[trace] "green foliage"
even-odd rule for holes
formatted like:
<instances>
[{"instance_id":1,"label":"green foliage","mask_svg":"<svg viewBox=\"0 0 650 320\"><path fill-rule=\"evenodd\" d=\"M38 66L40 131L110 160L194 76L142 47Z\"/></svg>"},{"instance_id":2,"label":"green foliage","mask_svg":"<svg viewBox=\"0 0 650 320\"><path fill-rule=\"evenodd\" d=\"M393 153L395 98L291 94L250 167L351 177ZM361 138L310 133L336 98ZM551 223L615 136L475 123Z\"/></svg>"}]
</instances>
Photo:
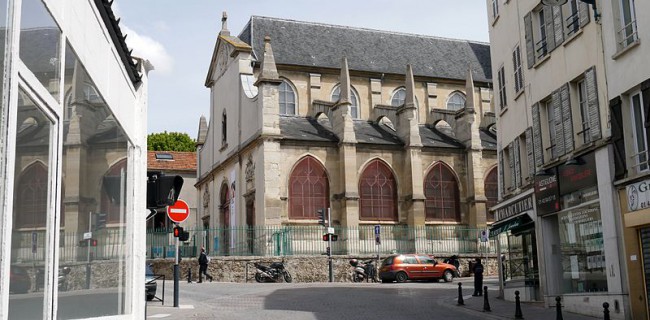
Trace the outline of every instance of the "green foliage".
<instances>
[{"instance_id":1,"label":"green foliage","mask_svg":"<svg viewBox=\"0 0 650 320\"><path fill-rule=\"evenodd\" d=\"M147 149L150 151L180 151L191 152L196 151L195 141L186 133L172 132L168 133L166 130L162 133L152 133L147 136Z\"/></svg>"}]
</instances>

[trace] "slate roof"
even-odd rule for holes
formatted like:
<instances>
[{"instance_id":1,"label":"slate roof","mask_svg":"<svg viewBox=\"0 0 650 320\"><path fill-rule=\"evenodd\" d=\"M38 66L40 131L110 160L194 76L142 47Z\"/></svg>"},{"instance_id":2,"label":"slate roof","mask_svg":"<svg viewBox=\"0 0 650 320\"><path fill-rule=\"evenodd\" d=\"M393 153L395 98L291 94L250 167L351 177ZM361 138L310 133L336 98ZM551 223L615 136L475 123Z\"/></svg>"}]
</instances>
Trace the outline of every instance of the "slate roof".
<instances>
[{"instance_id":1,"label":"slate roof","mask_svg":"<svg viewBox=\"0 0 650 320\"><path fill-rule=\"evenodd\" d=\"M162 151L148 151L147 156L147 169L150 170L173 171L188 171L195 172L197 167L197 156L195 152ZM173 160L160 160L156 159L156 153L170 154L173 158Z\"/></svg>"},{"instance_id":2,"label":"slate roof","mask_svg":"<svg viewBox=\"0 0 650 320\"><path fill-rule=\"evenodd\" d=\"M489 131L485 129L479 129L480 139L481 137L482 147L485 149L497 151L497 140L495 135Z\"/></svg>"},{"instance_id":3,"label":"slate roof","mask_svg":"<svg viewBox=\"0 0 650 320\"><path fill-rule=\"evenodd\" d=\"M424 147L452 148L464 148L464 145L452 138L442 133L435 128L427 125L419 125L421 140Z\"/></svg>"},{"instance_id":4,"label":"slate roof","mask_svg":"<svg viewBox=\"0 0 650 320\"><path fill-rule=\"evenodd\" d=\"M385 124L381 124L369 121L354 121L354 129L356 137L358 143L365 144L392 145L402 145L404 144L398 136L396 132Z\"/></svg>"},{"instance_id":5,"label":"slate roof","mask_svg":"<svg viewBox=\"0 0 650 320\"><path fill-rule=\"evenodd\" d=\"M336 135L332 132L332 128L328 121L322 121L309 117L292 116L280 115L280 127L281 135L286 139L293 140L323 142L338 142Z\"/></svg>"},{"instance_id":6,"label":"slate roof","mask_svg":"<svg viewBox=\"0 0 650 320\"><path fill-rule=\"evenodd\" d=\"M287 65L308 66L339 69L341 58L346 55L350 70L395 74L405 74L406 64L412 64L414 76L421 76L465 81L469 64L473 72L473 80L479 82L492 82L489 44L465 40L448 39L422 35L400 33L290 20L257 16L252 16L249 22L238 38L252 46L255 55L259 60L263 55L263 40L266 35L270 35L276 64Z\"/></svg>"}]
</instances>

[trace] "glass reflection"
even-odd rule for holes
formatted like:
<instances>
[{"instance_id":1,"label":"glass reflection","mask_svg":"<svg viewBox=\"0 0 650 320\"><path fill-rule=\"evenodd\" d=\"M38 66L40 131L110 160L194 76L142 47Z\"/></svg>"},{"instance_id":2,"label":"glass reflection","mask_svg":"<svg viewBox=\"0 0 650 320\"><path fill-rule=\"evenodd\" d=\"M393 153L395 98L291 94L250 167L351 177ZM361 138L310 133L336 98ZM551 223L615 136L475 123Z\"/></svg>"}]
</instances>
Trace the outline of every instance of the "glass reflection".
<instances>
[{"instance_id":1,"label":"glass reflection","mask_svg":"<svg viewBox=\"0 0 650 320\"><path fill-rule=\"evenodd\" d=\"M93 82L71 47L68 43L66 49L64 76L65 103L64 108L64 133L62 202L63 206L60 223L60 269L57 319L73 319L126 314L125 284L130 276L126 272L126 221L125 217L126 201L127 157L128 142L124 133L96 88Z\"/></svg>"},{"instance_id":2,"label":"glass reflection","mask_svg":"<svg viewBox=\"0 0 650 320\"><path fill-rule=\"evenodd\" d=\"M54 98L58 100L59 95L60 75L60 57L61 31L48 11L41 0L22 0L22 7L20 41L20 46L19 51L21 60L30 69L45 88L51 93Z\"/></svg>"},{"instance_id":3,"label":"glass reflection","mask_svg":"<svg viewBox=\"0 0 650 320\"><path fill-rule=\"evenodd\" d=\"M17 127L14 186L14 200L11 254L9 311L9 319L33 319L42 318L43 314L45 278L45 258L47 251L47 235L48 197L50 173L49 169L50 157L50 140L52 124L21 88L19 95L17 113Z\"/></svg>"}]
</instances>

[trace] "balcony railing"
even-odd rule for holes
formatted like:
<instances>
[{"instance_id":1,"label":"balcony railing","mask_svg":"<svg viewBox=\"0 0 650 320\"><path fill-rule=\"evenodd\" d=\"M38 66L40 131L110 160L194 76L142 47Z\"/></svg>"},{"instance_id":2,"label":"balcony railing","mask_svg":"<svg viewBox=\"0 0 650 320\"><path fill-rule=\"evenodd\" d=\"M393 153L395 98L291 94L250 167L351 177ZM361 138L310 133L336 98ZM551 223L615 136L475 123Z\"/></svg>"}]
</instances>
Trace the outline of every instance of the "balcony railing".
<instances>
[{"instance_id":1,"label":"balcony railing","mask_svg":"<svg viewBox=\"0 0 650 320\"><path fill-rule=\"evenodd\" d=\"M623 49L630 45L634 43L638 40L637 25L636 20L632 20L617 31L619 42L619 49Z\"/></svg>"}]
</instances>

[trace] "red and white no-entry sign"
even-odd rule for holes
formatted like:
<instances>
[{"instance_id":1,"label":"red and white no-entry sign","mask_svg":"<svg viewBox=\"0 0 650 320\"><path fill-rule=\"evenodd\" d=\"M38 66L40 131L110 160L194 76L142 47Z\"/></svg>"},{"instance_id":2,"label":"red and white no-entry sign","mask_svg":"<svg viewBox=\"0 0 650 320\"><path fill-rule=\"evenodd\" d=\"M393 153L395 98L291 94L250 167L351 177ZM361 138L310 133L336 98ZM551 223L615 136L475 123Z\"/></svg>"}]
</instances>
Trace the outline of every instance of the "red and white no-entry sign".
<instances>
[{"instance_id":1,"label":"red and white no-entry sign","mask_svg":"<svg viewBox=\"0 0 650 320\"><path fill-rule=\"evenodd\" d=\"M172 206L168 206L167 211L168 216L170 220L177 223L181 223L188 218L190 212L188 204L184 200L178 199Z\"/></svg>"}]
</instances>

